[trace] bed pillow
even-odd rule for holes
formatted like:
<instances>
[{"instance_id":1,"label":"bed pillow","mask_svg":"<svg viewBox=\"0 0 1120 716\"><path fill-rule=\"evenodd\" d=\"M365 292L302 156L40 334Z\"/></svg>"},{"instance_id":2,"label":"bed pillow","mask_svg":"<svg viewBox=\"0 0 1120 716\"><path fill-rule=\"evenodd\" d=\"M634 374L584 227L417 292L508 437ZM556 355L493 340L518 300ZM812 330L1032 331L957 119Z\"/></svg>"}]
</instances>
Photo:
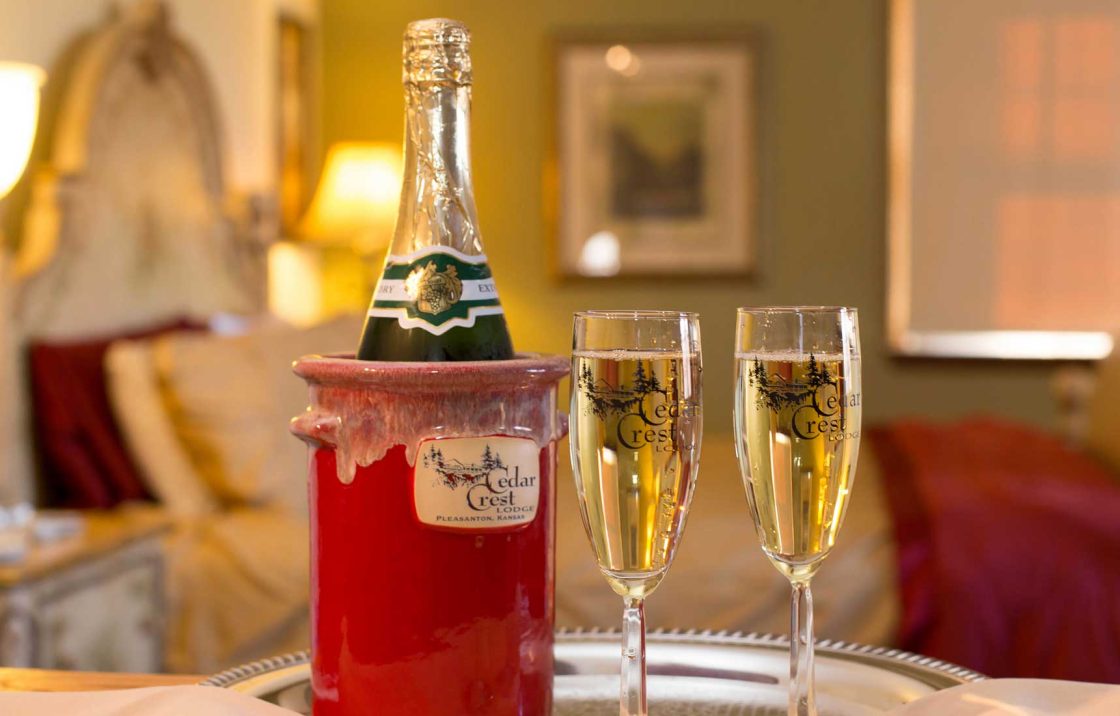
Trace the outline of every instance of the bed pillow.
<instances>
[{"instance_id":1,"label":"bed pillow","mask_svg":"<svg viewBox=\"0 0 1120 716\"><path fill-rule=\"evenodd\" d=\"M361 328L361 317L345 317L312 328L268 327L237 337L170 335L153 341L153 354L175 431L210 490L226 505L278 505L301 514L306 514L306 447L288 432L289 420L307 407L307 386L291 372L291 362L302 354L351 350Z\"/></svg>"},{"instance_id":2,"label":"bed pillow","mask_svg":"<svg viewBox=\"0 0 1120 716\"><path fill-rule=\"evenodd\" d=\"M172 515L192 517L215 512L219 504L193 466L189 454L180 442L164 401L154 362L151 340L121 340L111 344L105 358L106 385L113 412L129 452L149 490Z\"/></svg>"},{"instance_id":3,"label":"bed pillow","mask_svg":"<svg viewBox=\"0 0 1120 716\"><path fill-rule=\"evenodd\" d=\"M1108 471L1055 435L1032 426L993 418L974 418L946 424L911 420L870 428L867 432L879 458L897 542L902 610L898 647L965 666L993 677L1022 677L1120 683L1120 653L1114 648L1120 636L1120 576L1115 567L1120 548L1120 489Z\"/></svg>"},{"instance_id":4,"label":"bed pillow","mask_svg":"<svg viewBox=\"0 0 1120 716\"><path fill-rule=\"evenodd\" d=\"M150 495L129 455L113 416L106 389L102 362L110 344L118 338L137 338L199 327L183 319L120 336L108 336L92 340L57 342L40 341L30 344L29 362L36 445L43 471L48 501L80 508L109 508L123 501L149 499Z\"/></svg>"}]
</instances>

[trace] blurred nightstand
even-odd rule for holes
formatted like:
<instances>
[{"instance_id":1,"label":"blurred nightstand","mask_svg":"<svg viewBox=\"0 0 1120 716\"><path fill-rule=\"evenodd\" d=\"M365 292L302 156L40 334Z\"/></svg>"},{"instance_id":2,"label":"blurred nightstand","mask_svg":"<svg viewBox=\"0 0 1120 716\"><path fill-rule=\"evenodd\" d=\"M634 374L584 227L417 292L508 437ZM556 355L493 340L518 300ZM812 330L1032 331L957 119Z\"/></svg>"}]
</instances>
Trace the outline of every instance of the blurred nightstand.
<instances>
[{"instance_id":1,"label":"blurred nightstand","mask_svg":"<svg viewBox=\"0 0 1120 716\"><path fill-rule=\"evenodd\" d=\"M159 540L172 526L171 520L156 509L130 509L101 512L82 512L86 522L80 534L54 542L33 546L22 563L0 566L0 665L72 670L158 672L163 667L165 596L163 552Z\"/></svg>"}]
</instances>

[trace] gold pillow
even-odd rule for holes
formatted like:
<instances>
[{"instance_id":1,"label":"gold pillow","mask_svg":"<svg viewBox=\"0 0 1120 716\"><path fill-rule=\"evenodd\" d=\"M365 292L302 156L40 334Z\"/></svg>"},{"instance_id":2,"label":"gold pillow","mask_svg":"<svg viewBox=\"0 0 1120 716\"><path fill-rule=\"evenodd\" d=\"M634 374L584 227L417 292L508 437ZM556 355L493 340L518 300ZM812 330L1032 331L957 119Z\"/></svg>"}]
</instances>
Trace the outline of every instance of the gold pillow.
<instances>
[{"instance_id":1,"label":"gold pillow","mask_svg":"<svg viewBox=\"0 0 1120 716\"><path fill-rule=\"evenodd\" d=\"M159 377L154 364L151 339L115 341L106 353L105 361L106 385L112 408L129 453L142 473L146 485L172 515L191 517L213 513L219 507L207 484L197 472L188 454L181 444L161 393Z\"/></svg>"},{"instance_id":2,"label":"gold pillow","mask_svg":"<svg viewBox=\"0 0 1120 716\"><path fill-rule=\"evenodd\" d=\"M194 466L216 496L228 505L278 505L300 514L306 514L306 447L288 432L288 421L307 407L306 385L291 372L291 361L306 353L348 351L356 343L361 325L360 317L346 317L304 330L286 326L266 328L238 336L170 334L154 341L153 353L173 425Z\"/></svg>"}]
</instances>

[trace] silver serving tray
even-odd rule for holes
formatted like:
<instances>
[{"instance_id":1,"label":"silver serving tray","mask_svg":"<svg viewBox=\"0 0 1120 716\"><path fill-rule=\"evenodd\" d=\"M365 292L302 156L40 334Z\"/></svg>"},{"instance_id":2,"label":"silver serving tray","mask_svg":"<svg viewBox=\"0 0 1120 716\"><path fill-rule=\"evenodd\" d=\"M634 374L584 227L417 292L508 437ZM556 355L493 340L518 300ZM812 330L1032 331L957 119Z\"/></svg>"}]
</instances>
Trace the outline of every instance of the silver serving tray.
<instances>
[{"instance_id":1,"label":"silver serving tray","mask_svg":"<svg viewBox=\"0 0 1120 716\"><path fill-rule=\"evenodd\" d=\"M788 690L788 637L752 634L656 632L649 635L647 645L650 711L678 715L785 715ZM879 714L942 689L986 678L976 672L934 659L892 649L820 640L816 648L817 703L822 716L863 716ZM554 716L615 716L618 712L620 637L617 632L589 631L559 631L555 637L556 673L554 688ZM303 714L310 714L310 676L308 651L267 659L225 671L201 682L206 685L230 688Z\"/></svg>"}]
</instances>

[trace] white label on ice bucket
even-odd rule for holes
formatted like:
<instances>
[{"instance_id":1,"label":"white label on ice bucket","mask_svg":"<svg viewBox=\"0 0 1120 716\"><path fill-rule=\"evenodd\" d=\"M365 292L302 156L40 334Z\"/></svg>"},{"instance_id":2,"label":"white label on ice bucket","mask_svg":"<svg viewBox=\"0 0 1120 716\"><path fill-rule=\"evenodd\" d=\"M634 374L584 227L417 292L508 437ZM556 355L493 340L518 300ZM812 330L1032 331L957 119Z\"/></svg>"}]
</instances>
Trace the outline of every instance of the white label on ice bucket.
<instances>
[{"instance_id":1,"label":"white label on ice bucket","mask_svg":"<svg viewBox=\"0 0 1120 716\"><path fill-rule=\"evenodd\" d=\"M414 505L419 522L436 527L468 531L513 527L531 522L536 514L540 497L539 448L533 439L493 436L492 437L431 439L421 442L414 472Z\"/></svg>"}]
</instances>

